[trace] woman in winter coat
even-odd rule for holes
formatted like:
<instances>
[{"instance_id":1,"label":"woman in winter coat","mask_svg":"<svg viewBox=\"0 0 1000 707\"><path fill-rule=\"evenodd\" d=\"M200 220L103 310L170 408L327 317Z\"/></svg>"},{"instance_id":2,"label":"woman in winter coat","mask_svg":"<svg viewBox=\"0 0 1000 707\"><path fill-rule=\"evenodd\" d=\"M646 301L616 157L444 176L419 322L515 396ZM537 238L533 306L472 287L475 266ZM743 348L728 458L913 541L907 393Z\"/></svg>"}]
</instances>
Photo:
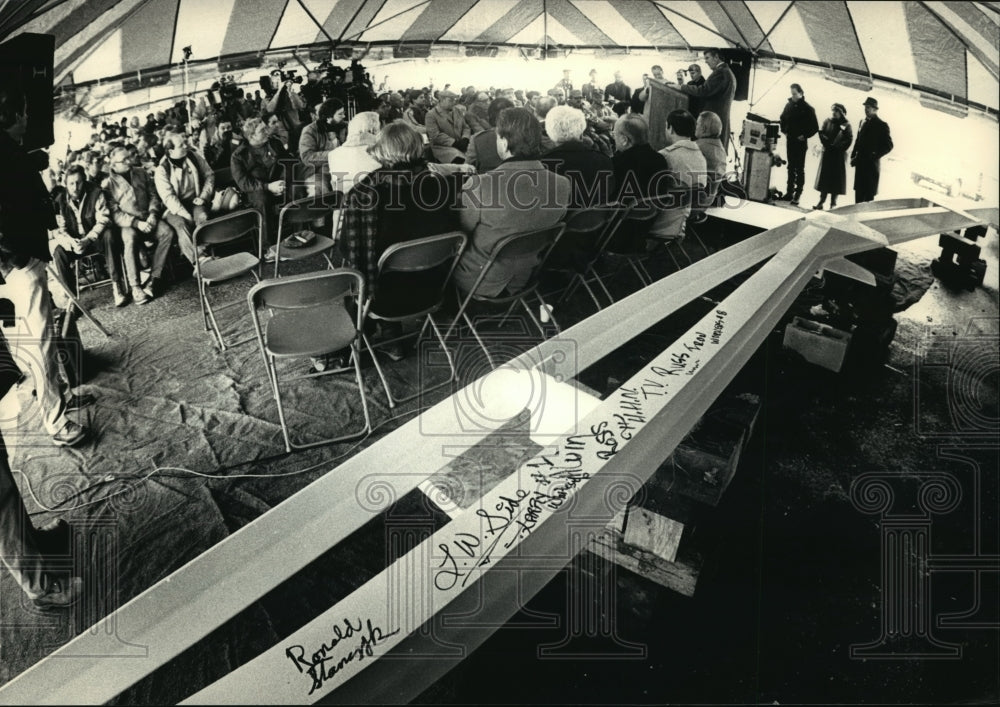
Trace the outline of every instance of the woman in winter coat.
<instances>
[{"instance_id":1,"label":"woman in winter coat","mask_svg":"<svg viewBox=\"0 0 1000 707\"><path fill-rule=\"evenodd\" d=\"M814 188L820 192L820 200L814 209L822 210L828 193L831 198L830 207L835 209L838 195L846 193L846 154L853 141L853 130L846 118L846 109L842 104L836 103L831 107L832 116L825 120L819 132L819 137L823 148L823 152Z\"/></svg>"}]
</instances>

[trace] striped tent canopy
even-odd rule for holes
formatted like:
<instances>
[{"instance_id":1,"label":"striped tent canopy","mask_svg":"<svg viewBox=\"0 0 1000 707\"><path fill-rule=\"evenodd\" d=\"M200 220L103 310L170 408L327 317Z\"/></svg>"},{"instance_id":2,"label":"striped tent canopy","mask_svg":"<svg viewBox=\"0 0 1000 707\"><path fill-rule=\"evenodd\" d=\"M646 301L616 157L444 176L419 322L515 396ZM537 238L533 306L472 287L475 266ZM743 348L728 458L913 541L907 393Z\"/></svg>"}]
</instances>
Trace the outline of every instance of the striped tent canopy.
<instances>
[{"instance_id":1,"label":"striped tent canopy","mask_svg":"<svg viewBox=\"0 0 1000 707\"><path fill-rule=\"evenodd\" d=\"M55 35L55 83L78 85L114 77L124 79L165 72L183 59L183 47L196 46L195 62L224 62L229 59L296 48L391 46L401 57L417 48L416 56L433 56L436 50L465 46L470 54L485 47L618 50L695 51L709 46L745 49L760 59L789 60L827 68L832 75L865 83L877 79L905 85L953 103L984 107L995 113L1000 105L1000 3L916 1L888 2L843 1L571 0L0 0L0 38L27 31Z\"/></svg>"}]
</instances>

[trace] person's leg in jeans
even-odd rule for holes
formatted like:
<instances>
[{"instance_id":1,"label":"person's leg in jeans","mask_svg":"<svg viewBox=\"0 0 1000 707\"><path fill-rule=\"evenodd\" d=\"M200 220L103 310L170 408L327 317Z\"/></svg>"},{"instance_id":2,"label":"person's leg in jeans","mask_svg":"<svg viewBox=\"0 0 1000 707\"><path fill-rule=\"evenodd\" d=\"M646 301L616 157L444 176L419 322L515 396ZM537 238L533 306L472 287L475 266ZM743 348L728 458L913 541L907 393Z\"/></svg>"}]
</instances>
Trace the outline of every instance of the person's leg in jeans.
<instances>
[{"instance_id":1,"label":"person's leg in jeans","mask_svg":"<svg viewBox=\"0 0 1000 707\"><path fill-rule=\"evenodd\" d=\"M156 228L150 236L155 238L155 247L151 269L150 281L147 286L146 294L151 297L158 296L163 280L163 273L169 253L175 230L167 221L161 219L157 224Z\"/></svg>"},{"instance_id":2,"label":"person's leg in jeans","mask_svg":"<svg viewBox=\"0 0 1000 707\"><path fill-rule=\"evenodd\" d=\"M52 324L52 303L48 289L46 265L42 261L32 258L24 268L15 268L10 271L6 279L17 316L17 339L9 343L15 359L27 365L34 380L37 397L42 413L44 428L53 436L60 434L71 423L66 416L58 370Z\"/></svg>"},{"instance_id":3,"label":"person's leg in jeans","mask_svg":"<svg viewBox=\"0 0 1000 707\"><path fill-rule=\"evenodd\" d=\"M787 187L788 193L792 195L792 200L796 202L801 195L802 189L804 185L804 165L806 150L806 142L795 139L788 141L787 148L787 156L788 160L787 171Z\"/></svg>"},{"instance_id":4,"label":"person's leg in jeans","mask_svg":"<svg viewBox=\"0 0 1000 707\"><path fill-rule=\"evenodd\" d=\"M198 257L198 253L194 245L193 236L195 225L191 222L176 214L170 213L164 213L164 221L171 227L176 234L179 248L183 257L189 261L193 267Z\"/></svg>"},{"instance_id":5,"label":"person's leg in jeans","mask_svg":"<svg viewBox=\"0 0 1000 707\"><path fill-rule=\"evenodd\" d=\"M76 295L76 288L77 284L74 264L78 257L73 251L68 251L58 244L52 250L53 264L60 281L66 286L71 294Z\"/></svg>"},{"instance_id":6,"label":"person's leg in jeans","mask_svg":"<svg viewBox=\"0 0 1000 707\"><path fill-rule=\"evenodd\" d=\"M142 234L133 227L122 227L120 232L122 247L122 255L128 287L136 304L148 303L149 297L141 288L141 273L138 260L138 249L142 247Z\"/></svg>"},{"instance_id":7,"label":"person's leg in jeans","mask_svg":"<svg viewBox=\"0 0 1000 707\"><path fill-rule=\"evenodd\" d=\"M114 229L108 226L99 237L100 249L104 255L110 279L124 293L126 284L126 279L122 264L122 242L120 234Z\"/></svg>"},{"instance_id":8,"label":"person's leg in jeans","mask_svg":"<svg viewBox=\"0 0 1000 707\"><path fill-rule=\"evenodd\" d=\"M67 606L74 603L83 584L79 578L72 578L61 587L55 574L47 567L41 547L49 532L37 530L31 521L11 472L5 448L0 438L0 559L28 597L34 600L50 595L52 601L44 602L52 606ZM60 597L51 597L54 592L60 592Z\"/></svg>"}]
</instances>

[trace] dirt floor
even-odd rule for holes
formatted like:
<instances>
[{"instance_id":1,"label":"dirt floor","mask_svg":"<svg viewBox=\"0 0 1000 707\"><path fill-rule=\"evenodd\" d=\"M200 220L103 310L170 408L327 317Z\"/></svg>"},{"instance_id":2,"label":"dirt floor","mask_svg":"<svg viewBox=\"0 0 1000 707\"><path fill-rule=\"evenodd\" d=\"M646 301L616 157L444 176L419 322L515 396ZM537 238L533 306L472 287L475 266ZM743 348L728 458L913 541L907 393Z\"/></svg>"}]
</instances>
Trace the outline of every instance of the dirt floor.
<instances>
[{"instance_id":1,"label":"dirt floor","mask_svg":"<svg viewBox=\"0 0 1000 707\"><path fill-rule=\"evenodd\" d=\"M928 275L936 237L901 247L898 270L908 273L897 297L905 306L887 361L850 374L831 374L782 350L779 326L733 383L760 396L764 406L754 434L722 503L698 526L706 559L694 598L687 598L585 552L488 641L419 698L422 703L611 704L716 703L995 703L1000 697L998 666L998 509L1000 346L997 234L991 231L982 250L989 266L985 285L971 292L949 290ZM39 442L30 399L21 391L21 417L3 430L14 451L12 465L32 487L26 501L40 523L59 514L80 525L114 524L117 547L112 551L92 549L88 564L114 571L115 587L102 587L89 615L101 616L305 486L360 446L345 444L284 456L274 407L254 345L218 355L203 330L190 278L150 305L113 310L107 289L86 292L85 301L115 337L106 340L84 321L80 326L92 375L82 388L99 399L84 415L97 434L81 451L57 451ZM118 703L168 703L182 699L287 635L385 566L384 530L374 522L119 698ZM72 624L29 624L16 606L17 587L3 576L2 683L9 680L85 627L76 615ZM349 384L332 382L300 394L290 402L293 427L306 436L321 434L328 418L350 425L358 415ZM695 303L579 377L597 391L637 367L704 305ZM910 601L882 577L883 566L896 555L890 532L901 524L930 534L928 550L914 561L929 593ZM371 366L364 376L379 437L413 415L415 403L391 416ZM609 631L567 637L568 616L575 610L612 614ZM535 448L526 442L517 455L485 447L474 455L477 467L500 473ZM873 472L893 491L894 506L884 513L870 511L879 492L857 486ZM904 635L883 630L890 615L930 619ZM393 381L404 387L420 379L410 360L392 367ZM852 656L852 648L884 639L884 656ZM213 292L222 301L240 300L248 287L234 284ZM817 293L808 289L788 314L807 312ZM445 514L424 509L431 529L447 522ZM569 323L587 312L581 300L564 313ZM580 598L584 581L597 587L590 604ZM248 324L243 314L226 326L234 333ZM718 234L717 246L736 235Z\"/></svg>"}]
</instances>

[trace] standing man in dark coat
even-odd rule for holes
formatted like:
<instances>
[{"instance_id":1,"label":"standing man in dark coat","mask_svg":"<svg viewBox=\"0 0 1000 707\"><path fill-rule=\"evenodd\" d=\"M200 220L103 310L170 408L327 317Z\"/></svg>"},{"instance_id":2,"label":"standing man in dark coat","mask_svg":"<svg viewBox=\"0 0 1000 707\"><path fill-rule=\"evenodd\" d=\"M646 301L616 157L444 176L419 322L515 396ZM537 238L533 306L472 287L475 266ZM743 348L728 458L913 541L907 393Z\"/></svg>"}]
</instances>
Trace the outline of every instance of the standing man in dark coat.
<instances>
[{"instance_id":1,"label":"standing man in dark coat","mask_svg":"<svg viewBox=\"0 0 1000 707\"><path fill-rule=\"evenodd\" d=\"M878 103L875 98L867 97L863 104L866 118L861 121L854 147L851 153L850 164L856 168L854 181L855 203L872 201L878 192L880 173L880 159L893 149L889 126L878 117Z\"/></svg>"},{"instance_id":2,"label":"standing man in dark coat","mask_svg":"<svg viewBox=\"0 0 1000 707\"><path fill-rule=\"evenodd\" d=\"M52 301L48 290L47 265L51 260L49 248L49 230L56 227L54 208L40 174L41 168L35 156L28 153L21 144L27 131L28 115L25 94L15 89L0 86L0 180L0 270L6 283L4 295L15 306L18 338L11 342L11 352L18 363L24 363L33 377L37 400L41 408L44 426L56 446L73 447L84 441L88 434L86 428L67 417L67 405L62 395L57 362L57 349L53 334Z\"/></svg>"},{"instance_id":3,"label":"standing man in dark coat","mask_svg":"<svg viewBox=\"0 0 1000 707\"><path fill-rule=\"evenodd\" d=\"M605 101L625 102L629 102L632 96L632 92L630 88L623 80L621 70L614 72L614 82L607 85L604 94Z\"/></svg>"},{"instance_id":4,"label":"standing man in dark coat","mask_svg":"<svg viewBox=\"0 0 1000 707\"><path fill-rule=\"evenodd\" d=\"M702 99L701 110L713 112L721 118L723 125L722 138L723 148L727 148L730 134L730 116L731 106L736 90L736 79L732 70L721 58L717 49L706 49L703 53L703 59L713 71L702 85L687 84L679 86L679 90L688 95Z\"/></svg>"},{"instance_id":5,"label":"standing man in dark coat","mask_svg":"<svg viewBox=\"0 0 1000 707\"><path fill-rule=\"evenodd\" d=\"M804 165L808 144L808 139L818 132L819 126L814 108L806 102L802 88L799 84L794 83L790 85L790 96L780 116L780 128L787 140L787 185L784 199L790 201L792 205L798 205L805 182Z\"/></svg>"}]
</instances>

